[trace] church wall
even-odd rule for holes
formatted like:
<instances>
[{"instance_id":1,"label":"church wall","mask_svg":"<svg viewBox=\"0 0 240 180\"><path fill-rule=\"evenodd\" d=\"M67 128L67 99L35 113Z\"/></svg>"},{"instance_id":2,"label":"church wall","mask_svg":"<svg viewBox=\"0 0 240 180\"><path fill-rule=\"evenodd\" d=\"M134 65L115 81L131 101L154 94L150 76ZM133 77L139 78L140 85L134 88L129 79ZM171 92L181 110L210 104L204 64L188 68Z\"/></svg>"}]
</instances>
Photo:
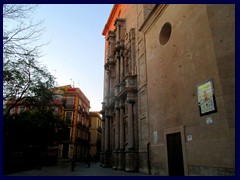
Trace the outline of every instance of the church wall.
<instances>
[{"instance_id":1,"label":"church wall","mask_svg":"<svg viewBox=\"0 0 240 180\"><path fill-rule=\"evenodd\" d=\"M146 49L148 97L148 111L150 126L151 160L153 164L159 164L152 168L153 173L165 175L168 174L168 164L166 156L167 152L166 137L168 133L182 132L182 138L183 158L185 175L201 175L212 174L216 175L232 173L234 166L233 135L229 128L228 123L234 119L231 113L234 111L230 101L235 99L233 93L228 94L223 91L224 85L229 84L233 87L234 76L232 75L234 71L233 56L229 51L234 52L232 47L233 37L230 28L226 28L225 32L220 28L214 30L215 36L220 36L224 34L227 42L231 42L228 52L223 52L218 49L217 37L212 36L213 28L215 27L214 20L224 17L232 23L233 13L226 17L221 14L216 14L220 9L211 9L205 5L170 5L156 19L149 27L145 34L146 45ZM200 116L199 112L197 90L197 85L210 79L213 79L216 100L217 112L204 116ZM167 43L163 45L159 42L160 30L166 22L170 23L172 28L170 37ZM222 58L227 56L232 61L226 66L229 78L227 83L222 77L221 72L225 70L219 70L218 64L224 62L216 58L221 54ZM231 104L227 109L230 117L226 114L225 107L226 102ZM230 8L226 8L224 12L228 14L233 10ZM175 127L182 127L183 130L171 130ZM209 16L209 13L214 13L214 17ZM213 122L208 124L209 117ZM154 138L154 132L158 135ZM229 36L225 33L230 31ZM218 23L217 27L222 27ZM223 93L227 94L223 98ZM191 140L186 139L191 136ZM209 17L211 22L209 25Z\"/></svg>"}]
</instances>

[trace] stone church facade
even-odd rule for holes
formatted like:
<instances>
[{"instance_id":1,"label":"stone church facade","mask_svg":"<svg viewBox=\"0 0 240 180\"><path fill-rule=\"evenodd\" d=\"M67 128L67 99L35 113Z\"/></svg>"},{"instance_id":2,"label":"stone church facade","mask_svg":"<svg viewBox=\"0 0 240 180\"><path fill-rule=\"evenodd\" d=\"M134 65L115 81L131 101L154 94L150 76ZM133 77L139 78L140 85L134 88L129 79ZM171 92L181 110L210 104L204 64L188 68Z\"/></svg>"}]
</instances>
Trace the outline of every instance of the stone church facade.
<instances>
[{"instance_id":1,"label":"stone church facade","mask_svg":"<svg viewBox=\"0 0 240 180\"><path fill-rule=\"evenodd\" d=\"M114 4L102 34L105 36L104 82L104 99L101 113L103 122L101 160L102 166L111 167L117 170L138 171L155 175L235 175L235 169L235 5L196 5L186 4L182 5L166 4Z\"/></svg>"}]
</instances>

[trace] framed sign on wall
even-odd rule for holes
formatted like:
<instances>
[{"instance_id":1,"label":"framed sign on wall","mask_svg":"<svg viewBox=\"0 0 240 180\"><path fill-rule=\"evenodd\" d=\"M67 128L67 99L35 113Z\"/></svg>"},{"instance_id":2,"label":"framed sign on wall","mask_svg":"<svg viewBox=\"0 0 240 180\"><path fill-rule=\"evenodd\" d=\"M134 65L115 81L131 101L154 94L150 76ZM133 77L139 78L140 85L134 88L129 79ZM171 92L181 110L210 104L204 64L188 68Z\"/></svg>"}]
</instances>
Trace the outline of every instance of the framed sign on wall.
<instances>
[{"instance_id":1,"label":"framed sign on wall","mask_svg":"<svg viewBox=\"0 0 240 180\"><path fill-rule=\"evenodd\" d=\"M209 114L216 112L217 112L217 108L216 103L214 91L213 78L202 83L197 85L197 91L198 103L200 112L200 116L206 115Z\"/></svg>"}]
</instances>

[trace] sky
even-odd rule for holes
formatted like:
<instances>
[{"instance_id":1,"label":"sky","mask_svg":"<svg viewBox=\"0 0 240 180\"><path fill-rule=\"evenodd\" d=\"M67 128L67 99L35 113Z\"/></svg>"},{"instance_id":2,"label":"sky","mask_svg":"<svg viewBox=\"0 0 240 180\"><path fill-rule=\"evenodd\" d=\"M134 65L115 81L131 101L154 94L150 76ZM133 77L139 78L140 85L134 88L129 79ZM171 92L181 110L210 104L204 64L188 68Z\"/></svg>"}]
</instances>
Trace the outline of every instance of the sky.
<instances>
[{"instance_id":1,"label":"sky","mask_svg":"<svg viewBox=\"0 0 240 180\"><path fill-rule=\"evenodd\" d=\"M41 51L44 56L39 59L40 63L46 66L49 72L56 77L57 86L70 85L80 88L81 90L90 101L90 111L100 111L102 107L103 97L104 62L104 37L102 34L103 29L109 17L113 4L41 4L36 10L33 19L37 21L44 20L43 26L45 27L41 41L48 44L42 47Z\"/></svg>"}]
</instances>

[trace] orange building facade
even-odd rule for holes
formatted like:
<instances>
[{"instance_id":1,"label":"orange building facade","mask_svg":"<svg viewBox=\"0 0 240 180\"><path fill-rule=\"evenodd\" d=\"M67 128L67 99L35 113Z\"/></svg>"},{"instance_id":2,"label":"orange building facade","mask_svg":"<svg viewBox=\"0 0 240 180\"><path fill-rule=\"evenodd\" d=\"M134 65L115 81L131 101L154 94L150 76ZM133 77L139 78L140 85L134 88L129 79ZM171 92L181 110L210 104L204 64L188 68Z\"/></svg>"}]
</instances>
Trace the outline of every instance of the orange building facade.
<instances>
[{"instance_id":1,"label":"orange building facade","mask_svg":"<svg viewBox=\"0 0 240 180\"><path fill-rule=\"evenodd\" d=\"M68 126L69 136L63 141L58 146L58 159L68 159L75 155L78 160L84 160L89 152L90 132L89 133L90 119L89 112L90 106L90 102L84 94L79 88L75 88L70 85L66 85L68 86L63 86L54 88L53 92L55 93L56 99L63 101L62 107L56 107L56 112L59 112L61 115L67 122Z\"/></svg>"}]
</instances>

